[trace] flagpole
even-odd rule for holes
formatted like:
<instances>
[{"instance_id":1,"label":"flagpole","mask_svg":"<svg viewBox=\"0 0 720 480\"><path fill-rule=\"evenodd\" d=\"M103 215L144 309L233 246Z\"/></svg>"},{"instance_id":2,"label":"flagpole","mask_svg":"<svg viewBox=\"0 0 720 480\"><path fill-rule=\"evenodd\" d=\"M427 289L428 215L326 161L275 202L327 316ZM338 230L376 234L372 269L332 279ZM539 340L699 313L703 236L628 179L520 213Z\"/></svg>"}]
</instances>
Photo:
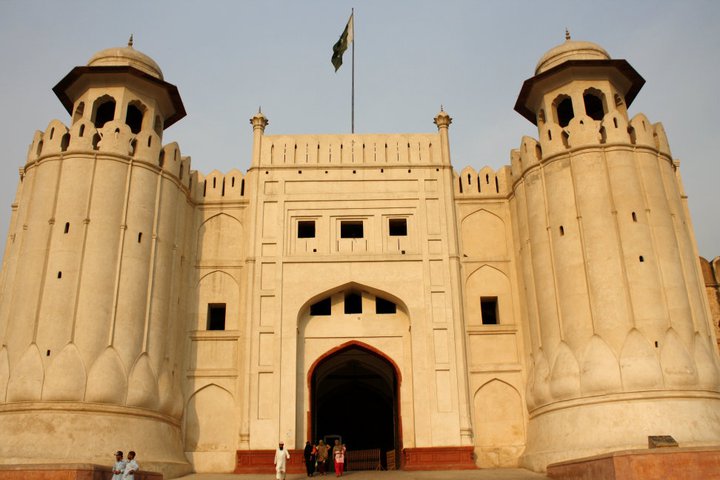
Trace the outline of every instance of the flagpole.
<instances>
[{"instance_id":1,"label":"flagpole","mask_svg":"<svg viewBox=\"0 0 720 480\"><path fill-rule=\"evenodd\" d=\"M351 9L351 16L353 24L353 29L352 52L352 69L351 78L352 76L351 85L351 133L355 134L354 133L354 82L355 60L355 44L354 21L354 8Z\"/></svg>"}]
</instances>

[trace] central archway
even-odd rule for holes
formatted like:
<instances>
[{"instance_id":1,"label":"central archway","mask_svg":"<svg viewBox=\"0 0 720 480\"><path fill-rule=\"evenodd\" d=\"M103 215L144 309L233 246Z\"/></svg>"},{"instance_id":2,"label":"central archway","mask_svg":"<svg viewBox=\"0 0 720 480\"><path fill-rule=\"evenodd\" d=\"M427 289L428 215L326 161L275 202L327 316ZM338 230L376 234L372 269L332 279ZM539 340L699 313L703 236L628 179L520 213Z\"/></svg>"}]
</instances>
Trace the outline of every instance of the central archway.
<instances>
[{"instance_id":1,"label":"central archway","mask_svg":"<svg viewBox=\"0 0 720 480\"><path fill-rule=\"evenodd\" d=\"M310 392L309 435L315 440L340 435L349 450L364 450L377 448L381 449L381 457L384 465L386 451L401 449L401 419L399 409L399 372L396 365L382 353L361 342L353 341L332 350L317 360L309 372L308 381Z\"/></svg>"}]
</instances>

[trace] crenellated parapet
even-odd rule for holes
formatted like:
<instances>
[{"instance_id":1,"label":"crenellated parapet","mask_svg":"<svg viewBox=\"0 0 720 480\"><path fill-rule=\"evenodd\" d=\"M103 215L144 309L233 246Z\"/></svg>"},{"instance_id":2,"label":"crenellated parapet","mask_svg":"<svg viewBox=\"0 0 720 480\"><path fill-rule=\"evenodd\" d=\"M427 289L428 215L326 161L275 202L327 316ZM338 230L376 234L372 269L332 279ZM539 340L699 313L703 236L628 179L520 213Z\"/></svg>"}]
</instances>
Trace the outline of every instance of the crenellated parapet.
<instances>
[{"instance_id":1,"label":"crenellated parapet","mask_svg":"<svg viewBox=\"0 0 720 480\"><path fill-rule=\"evenodd\" d=\"M262 136L262 148L260 156L260 166L339 165L366 165L371 166L388 165L438 165L442 163L439 134L434 134L359 135L295 135L291 136L275 135Z\"/></svg>"},{"instance_id":2,"label":"crenellated parapet","mask_svg":"<svg viewBox=\"0 0 720 480\"><path fill-rule=\"evenodd\" d=\"M241 171L233 168L230 172L224 173L214 170L206 175L196 171L192 180L192 195L193 201L199 204L209 202L226 202L246 200L249 198L249 182L247 182L246 175Z\"/></svg>"},{"instance_id":3,"label":"crenellated parapet","mask_svg":"<svg viewBox=\"0 0 720 480\"><path fill-rule=\"evenodd\" d=\"M559 155L573 153L580 149L589 148L643 147L654 151L672 165L673 160L664 128L661 123L651 123L643 113L636 114L629 122L619 111L611 111L600 120L594 120L588 116L573 117L565 128L553 122L545 122L538 125L539 136L537 140L527 136L523 137L519 148L512 151L511 156L512 181L517 181L528 169L543 163L557 159Z\"/></svg>"},{"instance_id":4,"label":"crenellated parapet","mask_svg":"<svg viewBox=\"0 0 720 480\"><path fill-rule=\"evenodd\" d=\"M138 162L146 163L174 178L188 189L191 165L189 157L183 157L178 144L173 142L163 146L159 135L153 130L145 130L134 134L126 123L115 121L108 121L100 128L96 128L90 122L83 120L77 121L69 128L59 120L53 120L48 125L44 132L37 130L29 147L26 162L26 169L37 162L57 157L65 158L70 155L92 155L109 154Z\"/></svg>"},{"instance_id":5,"label":"crenellated parapet","mask_svg":"<svg viewBox=\"0 0 720 480\"><path fill-rule=\"evenodd\" d=\"M487 165L478 171L469 166L463 169L459 174L453 171L454 185L454 193L456 198L506 198L510 191L511 181L510 167L505 166L496 171Z\"/></svg>"}]
</instances>

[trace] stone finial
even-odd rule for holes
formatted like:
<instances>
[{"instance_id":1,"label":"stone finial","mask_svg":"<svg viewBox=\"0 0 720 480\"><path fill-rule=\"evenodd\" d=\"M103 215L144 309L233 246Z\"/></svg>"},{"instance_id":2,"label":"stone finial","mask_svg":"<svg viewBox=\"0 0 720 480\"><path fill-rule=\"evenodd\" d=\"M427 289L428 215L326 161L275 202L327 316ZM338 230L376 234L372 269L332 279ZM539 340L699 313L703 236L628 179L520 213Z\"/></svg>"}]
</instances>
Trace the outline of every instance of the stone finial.
<instances>
[{"instance_id":1,"label":"stone finial","mask_svg":"<svg viewBox=\"0 0 720 480\"><path fill-rule=\"evenodd\" d=\"M441 106L441 110L434 119L435 126L437 124L438 129L443 128L448 128L452 122L452 118L445 112L443 106Z\"/></svg>"},{"instance_id":2,"label":"stone finial","mask_svg":"<svg viewBox=\"0 0 720 480\"><path fill-rule=\"evenodd\" d=\"M268 119L264 115L261 111L261 108L259 108L258 113L253 116L250 120L250 124L253 126L253 130L260 129L263 133L265 128L269 123Z\"/></svg>"},{"instance_id":3,"label":"stone finial","mask_svg":"<svg viewBox=\"0 0 720 480\"><path fill-rule=\"evenodd\" d=\"M565 40L567 41L571 40L571 36L569 31L567 27L565 30Z\"/></svg>"},{"instance_id":4,"label":"stone finial","mask_svg":"<svg viewBox=\"0 0 720 480\"><path fill-rule=\"evenodd\" d=\"M131 34L128 41L128 47L133 47L133 34Z\"/></svg>"}]
</instances>

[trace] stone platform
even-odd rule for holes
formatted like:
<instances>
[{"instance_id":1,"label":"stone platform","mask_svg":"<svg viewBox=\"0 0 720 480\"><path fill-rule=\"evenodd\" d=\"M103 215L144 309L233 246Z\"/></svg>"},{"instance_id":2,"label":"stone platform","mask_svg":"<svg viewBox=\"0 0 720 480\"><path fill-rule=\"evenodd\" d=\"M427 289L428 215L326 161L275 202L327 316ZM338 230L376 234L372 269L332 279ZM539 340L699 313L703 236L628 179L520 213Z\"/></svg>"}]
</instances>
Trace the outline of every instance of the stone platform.
<instances>
[{"instance_id":1,"label":"stone platform","mask_svg":"<svg viewBox=\"0 0 720 480\"><path fill-rule=\"evenodd\" d=\"M638 479L649 480L720 480L720 447L711 447L707 448L663 448L630 450L614 452L552 464L547 466L547 473L550 478L560 480L634 480Z\"/></svg>"}]
</instances>

